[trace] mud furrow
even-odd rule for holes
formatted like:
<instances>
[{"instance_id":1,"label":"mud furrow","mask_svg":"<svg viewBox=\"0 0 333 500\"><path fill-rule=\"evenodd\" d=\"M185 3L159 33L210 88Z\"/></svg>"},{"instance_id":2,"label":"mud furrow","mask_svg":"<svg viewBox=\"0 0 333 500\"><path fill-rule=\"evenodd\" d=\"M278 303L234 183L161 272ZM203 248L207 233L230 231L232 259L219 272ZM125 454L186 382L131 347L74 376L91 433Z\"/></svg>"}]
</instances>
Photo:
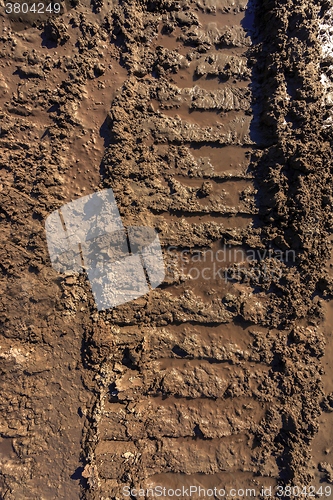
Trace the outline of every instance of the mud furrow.
<instances>
[{"instance_id":1,"label":"mud furrow","mask_svg":"<svg viewBox=\"0 0 333 500\"><path fill-rule=\"evenodd\" d=\"M98 338L89 358L102 363L100 370L106 378L102 383L100 404L94 416L98 431L98 445L90 452L91 462L86 471L96 471L87 479L91 487L88 498L98 495L108 498L120 494L122 484L118 477L124 475L124 484L134 485L152 475L169 472L191 474L200 472L211 475L212 484L217 473L230 467L245 471L257 471L251 443L265 418L265 402L274 400L275 390L271 387L269 363L263 364L265 357L256 352L249 333L245 344L245 327L238 330L232 322L243 306L243 317L253 317L254 300L260 316L260 298L250 298L251 289L217 277L207 281L188 278L189 270L176 260L172 267L176 275L180 270L185 280L178 285L170 283L168 289L151 293L148 299L139 300L140 313L124 306L111 313L105 313L104 321L119 325L108 341L107 356L102 358ZM193 199L193 215L198 218L197 229L204 228L200 219L206 212L211 217L215 215L216 229L222 228L222 215L234 213L250 215L257 213L251 179L219 183L209 182L229 167L230 175L236 175L238 156L243 178L250 163L249 148L245 154L244 145L253 145L250 135L251 117L243 114L251 105L249 89L239 88L236 81L249 79L246 56L227 53L234 44L221 44L210 54L211 40L200 48L206 55L200 55L186 43L193 43L193 32L203 16L207 27L209 14L204 14L193 5L192 19L185 8L174 17L173 9L165 17L169 25L184 27L178 43L183 42L182 56L187 54L196 61L186 67L187 81L197 79L196 87L174 86L185 70L180 66L162 66L163 44L167 36L159 36L156 68L159 73L158 83L147 76L144 82L139 78L131 78L111 106L112 133L115 140L103 158L104 184L112 186L125 220L139 221L143 215L155 225L159 219L160 235L166 255L174 240L169 227L174 210L186 228L193 218L190 207ZM223 405L237 405L245 398L254 398L257 418L243 432L239 426L228 428L228 439L215 440L225 434L222 417L220 431L209 431L208 414L215 415ZM245 33L237 23L241 20L237 14L220 14L210 17L219 26L230 23L232 33L243 33L236 44L246 52ZM186 236L186 247L206 245L214 254L219 249L201 233L197 237L190 231ZM134 418L127 413L130 405L141 405L140 415ZM152 420L154 412L165 412L165 426ZM223 203L213 201L214 192L219 197L230 199L230 209L223 208ZM193 122L194 114L186 111L194 107L203 110L197 123ZM200 402L201 410L192 421L193 406ZM216 77L208 92L205 82L212 76ZM231 460L237 440L239 448L236 460ZM163 408L154 406L161 396L165 402ZM243 294L247 304L234 306ZM223 268L233 267L233 263L228 261L221 264ZM203 176L208 181L206 185L194 178ZM150 442L143 441L148 425ZM147 321L152 326L146 334L143 328ZM162 178L168 182L159 194ZM128 153L126 160L119 152L125 148ZM168 202L168 185L171 189L172 203ZM190 323L187 330L180 329L186 320ZM169 440L164 437L171 430L174 439ZM232 96L241 96L241 107ZM129 119L132 125L129 135L126 124ZM214 109L222 109L221 115L214 115ZM180 422L187 421L185 434ZM147 137L145 142L137 141L136 137ZM200 158L193 157L193 151L200 152ZM240 340L241 349L234 340L235 336ZM214 120L222 120L222 124L214 125ZM213 326L224 321L225 327ZM194 441L188 439L188 435L196 437ZM192 168L196 162L200 170ZM225 417L230 425L232 417ZM190 165L193 172L189 179ZM233 236L237 241L237 229ZM238 204L245 203L245 209Z\"/></svg>"}]
</instances>

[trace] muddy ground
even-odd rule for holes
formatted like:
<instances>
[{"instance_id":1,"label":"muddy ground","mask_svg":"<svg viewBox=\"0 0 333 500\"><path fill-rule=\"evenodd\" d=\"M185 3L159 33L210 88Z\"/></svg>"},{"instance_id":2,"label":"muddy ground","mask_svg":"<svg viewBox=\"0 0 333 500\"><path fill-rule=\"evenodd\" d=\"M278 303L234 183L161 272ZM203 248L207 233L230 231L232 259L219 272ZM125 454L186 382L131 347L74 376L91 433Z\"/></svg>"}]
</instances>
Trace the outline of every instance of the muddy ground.
<instances>
[{"instance_id":1,"label":"muddy ground","mask_svg":"<svg viewBox=\"0 0 333 500\"><path fill-rule=\"evenodd\" d=\"M199 486L207 488L271 488L275 499L277 486L326 487L333 483L332 280L332 139L330 86L322 86L322 74L331 79L331 59L322 55L318 24L330 7L330 2L263 1L247 5L246 0L140 0L79 2L63 2L60 15L38 19L32 15L13 18L1 12L1 206L1 289L0 498L7 500L84 499L88 500L124 498L124 486L135 488ZM86 275L59 275L51 266L46 244L45 218L64 204L104 188L112 188L125 226L148 225L157 229L164 253L166 273L163 284L145 296L111 310L97 312Z\"/></svg>"}]
</instances>

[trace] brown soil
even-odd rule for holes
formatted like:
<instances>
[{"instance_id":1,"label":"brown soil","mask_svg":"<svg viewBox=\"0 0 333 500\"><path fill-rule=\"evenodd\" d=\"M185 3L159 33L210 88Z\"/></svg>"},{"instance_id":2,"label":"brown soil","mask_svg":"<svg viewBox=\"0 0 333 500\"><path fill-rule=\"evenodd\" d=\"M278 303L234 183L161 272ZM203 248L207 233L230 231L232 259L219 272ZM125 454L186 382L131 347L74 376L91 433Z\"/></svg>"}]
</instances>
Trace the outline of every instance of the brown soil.
<instances>
[{"instance_id":1,"label":"brown soil","mask_svg":"<svg viewBox=\"0 0 333 500\"><path fill-rule=\"evenodd\" d=\"M0 189L3 244L1 259L1 299L0 498L6 500L124 499L124 486L136 488L201 486L207 488L272 488L272 499L277 485L326 486L333 483L332 282L331 261L332 191L331 128L323 128L326 110L320 79L318 21L328 7L327 3L266 0L258 4L254 17L245 0L136 0L64 3L61 15L40 20L8 18L1 12L1 76L0 81L2 169ZM52 269L46 246L45 218L70 200L112 187L125 226L148 225L157 229L164 253L166 272L164 283L144 297L98 314L86 276L63 276Z\"/></svg>"}]
</instances>

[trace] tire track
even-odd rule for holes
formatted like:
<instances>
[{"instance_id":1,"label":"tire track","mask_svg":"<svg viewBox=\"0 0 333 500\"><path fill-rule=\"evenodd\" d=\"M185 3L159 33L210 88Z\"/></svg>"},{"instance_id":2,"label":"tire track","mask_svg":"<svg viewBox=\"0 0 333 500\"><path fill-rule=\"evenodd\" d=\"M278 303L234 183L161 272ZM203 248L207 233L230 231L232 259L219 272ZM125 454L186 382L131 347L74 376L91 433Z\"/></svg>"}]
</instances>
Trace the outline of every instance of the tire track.
<instances>
[{"instance_id":1,"label":"tire track","mask_svg":"<svg viewBox=\"0 0 333 500\"><path fill-rule=\"evenodd\" d=\"M92 416L93 426L86 444L88 460L84 473L90 487L86 498L115 498L122 495L123 485L140 486L162 475L168 476L205 474L211 485L220 480L219 472L231 470L235 484L253 484L259 454L253 443L263 427L276 425L277 420L268 415L267 401L275 401L276 389L270 380L271 360L255 347L254 340L264 336L264 332L249 331L233 322L238 317L254 325L262 319L263 295L254 298L251 287L239 283L190 279L180 268L177 258L173 268L176 275L183 272L183 278L165 277L169 287L156 290L131 304L100 314L96 330L89 338L90 353L99 374L99 399ZM203 4L198 8L195 2L176 8L175 4L147 6L132 1L116 11L117 26L127 41L124 61L131 75L109 110L113 141L101 162L105 185L113 188L125 224L148 224L158 227L166 256L169 247L209 249L224 241L243 246L257 211L253 184L247 172L250 163L251 145L257 147L250 138L251 107L250 78L246 54L249 44L239 23L244 15L243 8L227 2L215 6ZM150 44L140 48L129 42L135 29L128 20L134 12L141 26L151 25ZM269 456L262 453L260 466L264 475L277 477L277 466ZM162 27L154 21L155 9L162 9ZM237 407L243 424L236 424L235 413ZM230 415L222 417L222 408L230 409ZM179 225L173 221L172 213L179 218ZM246 421L247 411L255 413ZM222 267L227 268L233 263L224 262ZM214 225L207 222L214 215ZM203 264L196 264L201 273Z\"/></svg>"}]
</instances>

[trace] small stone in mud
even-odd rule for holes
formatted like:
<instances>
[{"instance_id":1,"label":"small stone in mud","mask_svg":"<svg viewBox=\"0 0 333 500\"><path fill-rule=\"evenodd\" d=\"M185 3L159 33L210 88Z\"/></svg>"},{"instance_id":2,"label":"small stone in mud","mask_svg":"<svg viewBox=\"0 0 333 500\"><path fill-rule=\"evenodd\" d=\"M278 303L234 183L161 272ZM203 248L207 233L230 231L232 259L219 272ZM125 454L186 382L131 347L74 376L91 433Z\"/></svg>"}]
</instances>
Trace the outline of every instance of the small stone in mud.
<instances>
[{"instance_id":1,"label":"small stone in mud","mask_svg":"<svg viewBox=\"0 0 333 500\"><path fill-rule=\"evenodd\" d=\"M211 182L208 181L204 181L197 194L199 198L207 197L208 196L212 193L213 189L213 186Z\"/></svg>"},{"instance_id":2,"label":"small stone in mud","mask_svg":"<svg viewBox=\"0 0 333 500\"><path fill-rule=\"evenodd\" d=\"M65 278L65 283L68 285L74 285L76 283L76 279L72 277L69 277Z\"/></svg>"},{"instance_id":3,"label":"small stone in mud","mask_svg":"<svg viewBox=\"0 0 333 500\"><path fill-rule=\"evenodd\" d=\"M332 464L325 462L321 462L319 465L319 469L320 471L325 473L325 480L329 483L333 484L333 469Z\"/></svg>"},{"instance_id":4,"label":"small stone in mud","mask_svg":"<svg viewBox=\"0 0 333 500\"><path fill-rule=\"evenodd\" d=\"M100 63L96 63L94 66L94 73L96 77L103 75L105 72L105 67L104 65Z\"/></svg>"},{"instance_id":5,"label":"small stone in mud","mask_svg":"<svg viewBox=\"0 0 333 500\"><path fill-rule=\"evenodd\" d=\"M21 66L16 70L21 78L39 78L39 79L43 78L43 71L39 68L37 67Z\"/></svg>"}]
</instances>

